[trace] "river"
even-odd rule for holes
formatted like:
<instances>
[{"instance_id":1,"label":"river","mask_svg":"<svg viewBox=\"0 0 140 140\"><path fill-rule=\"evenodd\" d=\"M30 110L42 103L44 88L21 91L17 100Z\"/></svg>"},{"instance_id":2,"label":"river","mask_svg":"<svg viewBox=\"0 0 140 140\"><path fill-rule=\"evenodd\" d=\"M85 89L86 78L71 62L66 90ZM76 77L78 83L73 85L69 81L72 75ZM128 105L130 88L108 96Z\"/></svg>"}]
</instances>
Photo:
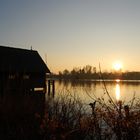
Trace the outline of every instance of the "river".
<instances>
[{"instance_id":1,"label":"river","mask_svg":"<svg viewBox=\"0 0 140 140\"><path fill-rule=\"evenodd\" d=\"M109 100L107 92L108 92L111 98L115 101L116 101L120 100L126 102L124 103L129 103L135 95L136 99L140 98L140 81L130 81L132 80L127 81L115 80L99 81L90 80L76 81L66 81L60 80L62 81L56 80L55 83L55 98L67 96L68 97L69 95L69 97L81 100L83 102L88 104L92 102L98 98L105 100L106 102Z\"/></svg>"}]
</instances>

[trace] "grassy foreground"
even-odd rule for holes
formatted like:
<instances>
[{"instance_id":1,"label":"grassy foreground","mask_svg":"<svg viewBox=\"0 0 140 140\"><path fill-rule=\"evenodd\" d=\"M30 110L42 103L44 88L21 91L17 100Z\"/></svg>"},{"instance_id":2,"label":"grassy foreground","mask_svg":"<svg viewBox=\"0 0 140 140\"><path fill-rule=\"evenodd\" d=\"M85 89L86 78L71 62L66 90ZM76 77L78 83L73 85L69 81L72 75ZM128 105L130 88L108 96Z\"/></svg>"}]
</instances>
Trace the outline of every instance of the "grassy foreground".
<instances>
[{"instance_id":1,"label":"grassy foreground","mask_svg":"<svg viewBox=\"0 0 140 140\"><path fill-rule=\"evenodd\" d=\"M93 103L89 103L89 105L82 104L79 100L66 97L65 97L54 100L49 100L46 105L46 112L44 117L41 122L40 126L40 130L44 136L43 135L44 139L49 140L55 139L56 140L58 139L67 140L73 139L78 140L78 139L83 140L130 140L128 139L139 140L140 138L140 109L139 111L140 106L140 102L134 98L133 98L129 104L126 104L121 101L115 102L109 97L108 103L103 100L99 98L93 101Z\"/></svg>"},{"instance_id":2,"label":"grassy foreground","mask_svg":"<svg viewBox=\"0 0 140 140\"><path fill-rule=\"evenodd\" d=\"M75 97L73 97L69 94L66 94L66 96L54 98L48 97L45 106L45 112L43 116L38 113L34 113L28 116L28 114L24 115L16 114L13 118L7 117L12 114L12 110L5 116L0 115L0 137L4 140L28 140L32 139L43 140L98 140L130 140L128 139L139 140L140 138L140 101L134 97L130 102L126 104L121 101L114 102L110 96L108 92L105 93L108 94L108 101L105 102L103 98L95 98L92 103L87 104L83 104L80 100ZM13 120L11 122L9 118Z\"/></svg>"}]
</instances>

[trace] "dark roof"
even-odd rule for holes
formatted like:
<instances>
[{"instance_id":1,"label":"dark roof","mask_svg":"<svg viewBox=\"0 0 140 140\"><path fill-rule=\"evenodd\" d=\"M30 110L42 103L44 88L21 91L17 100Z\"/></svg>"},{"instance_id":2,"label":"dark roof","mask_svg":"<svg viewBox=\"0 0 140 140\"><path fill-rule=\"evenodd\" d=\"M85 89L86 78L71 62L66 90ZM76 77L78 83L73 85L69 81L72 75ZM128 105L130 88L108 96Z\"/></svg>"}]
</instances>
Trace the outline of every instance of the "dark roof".
<instances>
[{"instance_id":1,"label":"dark roof","mask_svg":"<svg viewBox=\"0 0 140 140\"><path fill-rule=\"evenodd\" d=\"M9 47L1 46L0 47L0 71L5 72L3 71L14 72L41 72L50 73L50 71L40 56L37 51L31 50L22 49Z\"/></svg>"}]
</instances>

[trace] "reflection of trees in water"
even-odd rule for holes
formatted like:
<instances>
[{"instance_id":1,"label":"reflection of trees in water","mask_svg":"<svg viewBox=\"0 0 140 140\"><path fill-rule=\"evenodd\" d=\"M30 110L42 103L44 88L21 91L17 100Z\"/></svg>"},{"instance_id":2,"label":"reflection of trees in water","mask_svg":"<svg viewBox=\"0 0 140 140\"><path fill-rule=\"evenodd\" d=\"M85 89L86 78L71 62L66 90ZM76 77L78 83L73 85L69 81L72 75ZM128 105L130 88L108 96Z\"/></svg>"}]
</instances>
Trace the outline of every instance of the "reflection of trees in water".
<instances>
[{"instance_id":1,"label":"reflection of trees in water","mask_svg":"<svg viewBox=\"0 0 140 140\"><path fill-rule=\"evenodd\" d=\"M93 92L96 92L96 87L98 83L94 81L93 83L93 81L89 81L75 80L61 80L60 82L60 80L56 82L57 84L57 92L67 92L65 93L70 92L73 94L75 93L76 94L79 96L83 96L83 94L86 98L85 93L88 92L89 94L93 94Z\"/></svg>"},{"instance_id":2,"label":"reflection of trees in water","mask_svg":"<svg viewBox=\"0 0 140 140\"><path fill-rule=\"evenodd\" d=\"M61 86L62 85L66 87L70 86L73 87L77 87L90 88L94 86L95 88L97 83L95 80L94 82L89 80L90 81L80 80L58 80L58 85Z\"/></svg>"},{"instance_id":3,"label":"reflection of trees in water","mask_svg":"<svg viewBox=\"0 0 140 140\"><path fill-rule=\"evenodd\" d=\"M121 83L122 85L133 86L131 85L136 86L140 86L140 81L138 80L125 80L127 81L122 81Z\"/></svg>"},{"instance_id":4,"label":"reflection of trees in water","mask_svg":"<svg viewBox=\"0 0 140 140\"><path fill-rule=\"evenodd\" d=\"M106 100L106 95L104 95L105 91L103 87L103 85L102 81L83 80L82 80L59 80L55 82L56 84L56 93L60 92L66 92L67 94L67 91L73 93L78 94L80 96L84 96L84 94L86 99L87 95L86 97L87 92L90 96L94 97L94 95L96 95L98 99L98 97L104 97ZM139 91L140 87L140 82L134 82L128 81L130 82L124 81L120 81L119 84L120 88L121 86L121 91L122 93L121 98L127 100L131 99L131 95L132 97L135 90L136 91L136 95ZM116 81L112 81L108 80L109 81L105 81L105 84L107 89L111 96L115 101L116 98L116 91L114 90L116 86ZM129 95L129 96L126 95L130 94ZM139 96L138 94L137 96Z\"/></svg>"},{"instance_id":5,"label":"reflection of trees in water","mask_svg":"<svg viewBox=\"0 0 140 140\"><path fill-rule=\"evenodd\" d=\"M95 89L97 85L102 84L102 81L98 80L57 80L57 82L58 86L73 87L80 87L87 88L89 89L95 87ZM133 86L140 86L140 81L138 80L120 80L120 85ZM110 86L116 85L116 81L114 80L105 80L105 83L107 87Z\"/></svg>"}]
</instances>

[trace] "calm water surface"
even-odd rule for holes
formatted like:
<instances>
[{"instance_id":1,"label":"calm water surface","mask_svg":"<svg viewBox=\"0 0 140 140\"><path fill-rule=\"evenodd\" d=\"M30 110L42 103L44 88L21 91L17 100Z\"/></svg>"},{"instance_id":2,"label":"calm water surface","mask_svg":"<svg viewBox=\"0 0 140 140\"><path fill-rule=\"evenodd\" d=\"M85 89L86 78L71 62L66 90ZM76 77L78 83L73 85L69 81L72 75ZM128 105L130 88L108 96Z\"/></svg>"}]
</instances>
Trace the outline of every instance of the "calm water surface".
<instances>
[{"instance_id":1,"label":"calm water surface","mask_svg":"<svg viewBox=\"0 0 140 140\"><path fill-rule=\"evenodd\" d=\"M93 102L93 99L102 98L106 101L110 100L109 99L105 91L105 87L106 85L106 88L110 95L114 101L121 100L127 102L129 102L133 97L135 93L136 98L140 98L140 81L115 81L117 80L111 81L105 81L105 85L104 87L104 85L102 81L60 81L56 80L55 83L55 96L56 98L62 96L70 96L68 97L79 99L85 103L88 103Z\"/></svg>"}]
</instances>

